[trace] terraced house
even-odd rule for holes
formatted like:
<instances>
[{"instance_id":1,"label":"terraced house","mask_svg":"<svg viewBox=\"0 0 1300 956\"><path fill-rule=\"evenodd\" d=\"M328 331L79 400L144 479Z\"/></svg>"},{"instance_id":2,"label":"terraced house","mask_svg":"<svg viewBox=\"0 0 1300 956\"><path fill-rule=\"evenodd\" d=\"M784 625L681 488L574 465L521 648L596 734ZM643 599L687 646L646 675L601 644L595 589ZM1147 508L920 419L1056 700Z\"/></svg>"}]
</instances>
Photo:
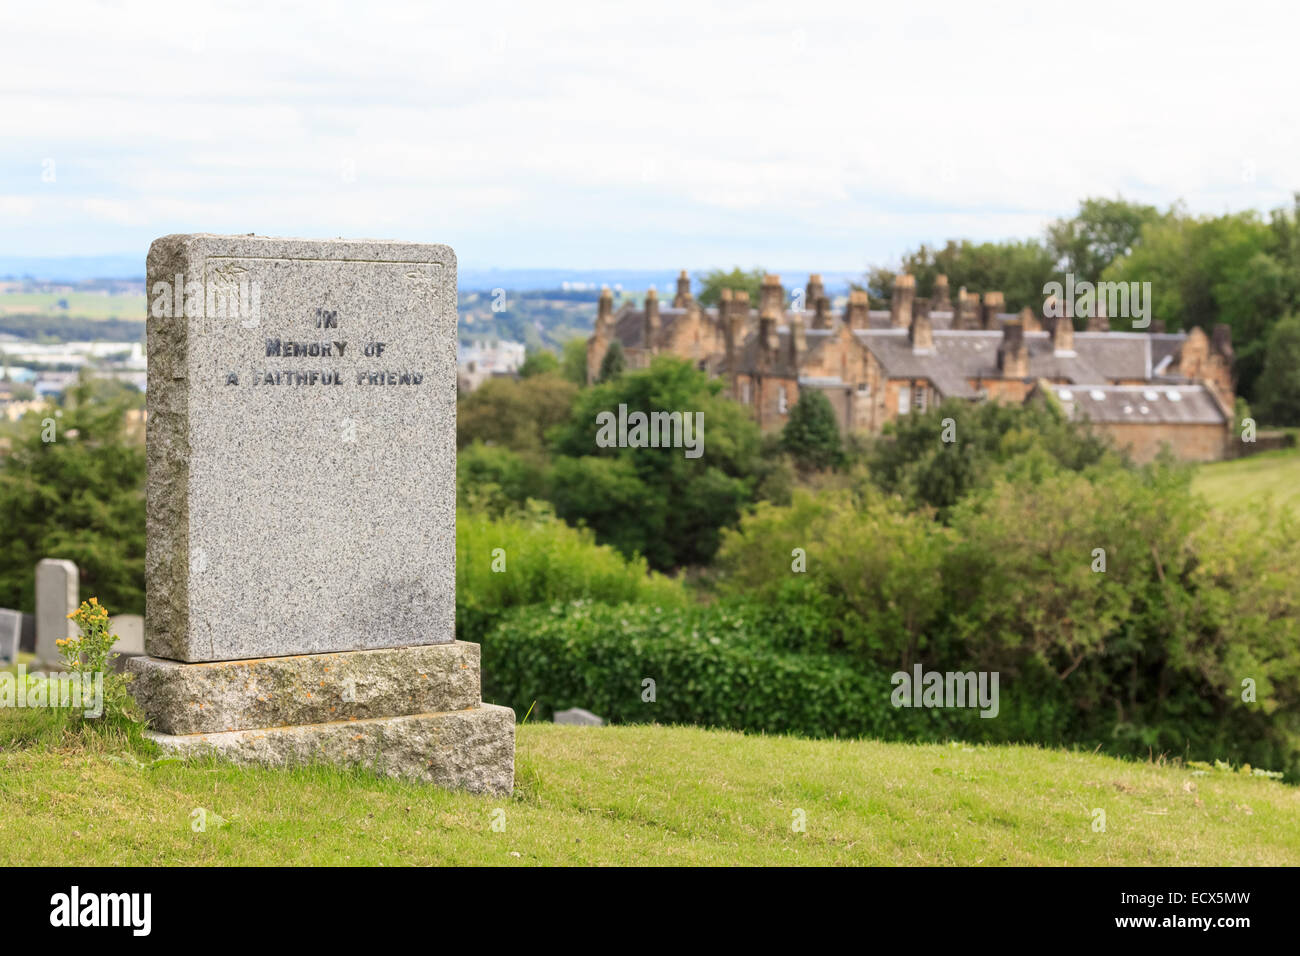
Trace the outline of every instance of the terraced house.
<instances>
[{"instance_id":1,"label":"terraced house","mask_svg":"<svg viewBox=\"0 0 1300 956\"><path fill-rule=\"evenodd\" d=\"M1225 456L1234 405L1231 340L1227 326L1217 326L1210 337L1201 329L1167 334L1156 321L1150 331L1112 331L1105 313L1092 314L1081 331L1070 318L1052 319L1027 308L1016 314L1004 311L1004 295L994 290L979 296L960 289L952 300L945 277L939 276L929 298L918 298L913 276L898 276L887 310L870 310L866 292L851 292L842 313L834 314L819 276L811 276L802 299L811 309L790 310L778 276L764 277L759 302L751 306L747 293L723 291L719 307L702 308L690 293L690 280L683 270L671 307L661 307L653 289L641 309L628 304L615 314L608 289L601 296L595 329L587 348L589 380L594 380L609 345L618 340L631 368L645 367L656 354L672 354L727 380L729 395L749 408L763 430L780 429L803 390L816 389L826 394L844 432L880 433L886 423L945 399L1010 401L1053 400L1071 416L1089 419L1140 460L1150 460L1165 444L1185 460L1214 460Z\"/></svg>"}]
</instances>

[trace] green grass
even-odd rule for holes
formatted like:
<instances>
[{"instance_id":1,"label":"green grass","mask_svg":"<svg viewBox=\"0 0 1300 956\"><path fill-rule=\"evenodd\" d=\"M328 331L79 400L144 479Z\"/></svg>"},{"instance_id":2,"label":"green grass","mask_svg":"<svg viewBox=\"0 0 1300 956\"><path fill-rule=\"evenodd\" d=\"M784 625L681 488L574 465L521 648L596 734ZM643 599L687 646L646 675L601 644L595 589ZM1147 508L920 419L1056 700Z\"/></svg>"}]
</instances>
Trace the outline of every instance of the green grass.
<instances>
[{"instance_id":1,"label":"green grass","mask_svg":"<svg viewBox=\"0 0 1300 956\"><path fill-rule=\"evenodd\" d=\"M583 729L542 724L519 727L515 793L510 797L478 797L321 766L298 770L242 769L210 762L155 761L84 739L0 750L0 865L413 864L504 865L774 864L1001 865L1300 865L1300 790L1271 780L1215 771L1198 777L1185 767L1028 747L888 744L866 741L817 741L649 725ZM200 807L207 813L207 830L195 833L191 815ZM1105 810L1106 830L1093 832L1093 809ZM797 810L806 817L806 832L794 832Z\"/></svg>"},{"instance_id":2,"label":"green grass","mask_svg":"<svg viewBox=\"0 0 1300 956\"><path fill-rule=\"evenodd\" d=\"M83 292L56 293L6 292L0 294L0 314L29 314L97 319L117 318L144 321L147 311L147 300L145 295L107 295ZM67 309L60 308L59 301L67 301Z\"/></svg>"},{"instance_id":3,"label":"green grass","mask_svg":"<svg viewBox=\"0 0 1300 956\"><path fill-rule=\"evenodd\" d=\"M1206 464L1198 467L1193 488L1219 507L1253 503L1266 495L1300 515L1300 447L1228 461Z\"/></svg>"}]
</instances>

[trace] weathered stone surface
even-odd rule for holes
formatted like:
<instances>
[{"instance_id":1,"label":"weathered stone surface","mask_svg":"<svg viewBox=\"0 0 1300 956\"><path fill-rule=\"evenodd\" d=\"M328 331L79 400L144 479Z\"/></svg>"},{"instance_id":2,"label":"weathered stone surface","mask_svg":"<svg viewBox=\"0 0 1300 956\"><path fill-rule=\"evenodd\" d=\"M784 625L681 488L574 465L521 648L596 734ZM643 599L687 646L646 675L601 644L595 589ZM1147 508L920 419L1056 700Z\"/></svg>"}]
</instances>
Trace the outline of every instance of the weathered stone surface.
<instances>
[{"instance_id":1,"label":"weathered stone surface","mask_svg":"<svg viewBox=\"0 0 1300 956\"><path fill-rule=\"evenodd\" d=\"M456 642L449 644L236 661L188 664L140 656L127 661L126 670L133 675L131 691L157 730L169 734L211 733L460 710L478 705L480 698L480 649L478 644Z\"/></svg>"},{"instance_id":2,"label":"weathered stone surface","mask_svg":"<svg viewBox=\"0 0 1300 956\"><path fill-rule=\"evenodd\" d=\"M79 635L78 626L67 617L78 609L79 572L75 563L68 560L47 558L37 562L35 572L36 636L36 656L43 666L60 662L60 656L55 641Z\"/></svg>"},{"instance_id":3,"label":"weathered stone surface","mask_svg":"<svg viewBox=\"0 0 1300 956\"><path fill-rule=\"evenodd\" d=\"M164 750L185 756L216 755L237 763L281 767L326 763L367 767L382 775L489 794L509 794L513 786L514 714L509 708L485 705L460 711L199 735L149 734Z\"/></svg>"},{"instance_id":4,"label":"weathered stone surface","mask_svg":"<svg viewBox=\"0 0 1300 956\"><path fill-rule=\"evenodd\" d=\"M229 660L449 642L453 640L455 539L456 260L447 246L361 240L314 241L246 236L177 235L155 240L148 255L148 509L146 649L155 657L187 661Z\"/></svg>"},{"instance_id":5,"label":"weathered stone surface","mask_svg":"<svg viewBox=\"0 0 1300 956\"><path fill-rule=\"evenodd\" d=\"M8 664L14 661L18 652L21 638L22 616L20 612L7 609L0 609L0 664Z\"/></svg>"}]
</instances>

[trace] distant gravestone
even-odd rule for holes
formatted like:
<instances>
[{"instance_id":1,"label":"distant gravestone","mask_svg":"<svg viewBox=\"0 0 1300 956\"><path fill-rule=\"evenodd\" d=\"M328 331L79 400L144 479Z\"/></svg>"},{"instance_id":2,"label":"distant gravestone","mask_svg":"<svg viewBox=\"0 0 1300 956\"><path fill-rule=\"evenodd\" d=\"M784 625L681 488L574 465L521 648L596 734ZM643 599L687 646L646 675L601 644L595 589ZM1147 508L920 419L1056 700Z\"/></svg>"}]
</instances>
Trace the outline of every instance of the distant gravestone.
<instances>
[{"instance_id":1,"label":"distant gravestone","mask_svg":"<svg viewBox=\"0 0 1300 956\"><path fill-rule=\"evenodd\" d=\"M111 633L115 634L118 639L114 644L113 651L123 655L141 654L145 653L144 640L144 618L139 615L124 614L111 617Z\"/></svg>"},{"instance_id":2,"label":"distant gravestone","mask_svg":"<svg viewBox=\"0 0 1300 956\"><path fill-rule=\"evenodd\" d=\"M513 779L514 712L480 702L478 646L455 642L456 262L447 246L363 240L314 241L247 236L177 235L156 240L148 256L147 518L145 647L149 656L128 660L134 695L154 723L158 743L180 753L211 751L240 762L279 765L325 759L483 792L510 792Z\"/></svg>"},{"instance_id":3,"label":"distant gravestone","mask_svg":"<svg viewBox=\"0 0 1300 956\"><path fill-rule=\"evenodd\" d=\"M572 708L554 713L553 722L559 724L582 726L602 726L606 723L604 719L582 708Z\"/></svg>"},{"instance_id":4,"label":"distant gravestone","mask_svg":"<svg viewBox=\"0 0 1300 956\"><path fill-rule=\"evenodd\" d=\"M47 558L38 562L35 571L35 601L36 655L40 664L46 666L58 664L61 660L56 641L77 636L80 629L68 616L78 609L79 577L77 566L69 560Z\"/></svg>"},{"instance_id":5,"label":"distant gravestone","mask_svg":"<svg viewBox=\"0 0 1300 956\"><path fill-rule=\"evenodd\" d=\"M11 664L15 661L19 650L21 638L22 616L20 612L6 609L0 609L0 664Z\"/></svg>"}]
</instances>

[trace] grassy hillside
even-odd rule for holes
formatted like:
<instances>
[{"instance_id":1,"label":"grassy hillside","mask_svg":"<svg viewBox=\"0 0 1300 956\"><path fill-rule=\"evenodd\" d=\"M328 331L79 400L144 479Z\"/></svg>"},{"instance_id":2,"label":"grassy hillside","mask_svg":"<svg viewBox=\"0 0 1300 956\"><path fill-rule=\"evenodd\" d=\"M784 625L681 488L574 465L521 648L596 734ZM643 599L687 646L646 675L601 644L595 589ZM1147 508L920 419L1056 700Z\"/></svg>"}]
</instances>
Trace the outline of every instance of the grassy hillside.
<instances>
[{"instance_id":1,"label":"grassy hillside","mask_svg":"<svg viewBox=\"0 0 1300 956\"><path fill-rule=\"evenodd\" d=\"M816 864L989 865L1300 864L1300 789L1260 778L1032 748L886 744L864 741L815 741L659 726L590 728L526 725L519 728L516 791L512 798L479 797L326 768L284 771L164 761L72 747L0 750L0 865L137 864ZM207 813L207 830L195 833L192 814L201 807ZM1094 810L1105 810L1105 832L1093 831ZM793 830L801 810L807 832Z\"/></svg>"},{"instance_id":2,"label":"grassy hillside","mask_svg":"<svg viewBox=\"0 0 1300 956\"><path fill-rule=\"evenodd\" d=\"M1235 503L1248 503L1269 494L1279 503L1286 504L1300 515L1300 449L1288 449L1235 460L1202 465L1198 468L1193 488L1218 505L1231 505Z\"/></svg>"}]
</instances>

